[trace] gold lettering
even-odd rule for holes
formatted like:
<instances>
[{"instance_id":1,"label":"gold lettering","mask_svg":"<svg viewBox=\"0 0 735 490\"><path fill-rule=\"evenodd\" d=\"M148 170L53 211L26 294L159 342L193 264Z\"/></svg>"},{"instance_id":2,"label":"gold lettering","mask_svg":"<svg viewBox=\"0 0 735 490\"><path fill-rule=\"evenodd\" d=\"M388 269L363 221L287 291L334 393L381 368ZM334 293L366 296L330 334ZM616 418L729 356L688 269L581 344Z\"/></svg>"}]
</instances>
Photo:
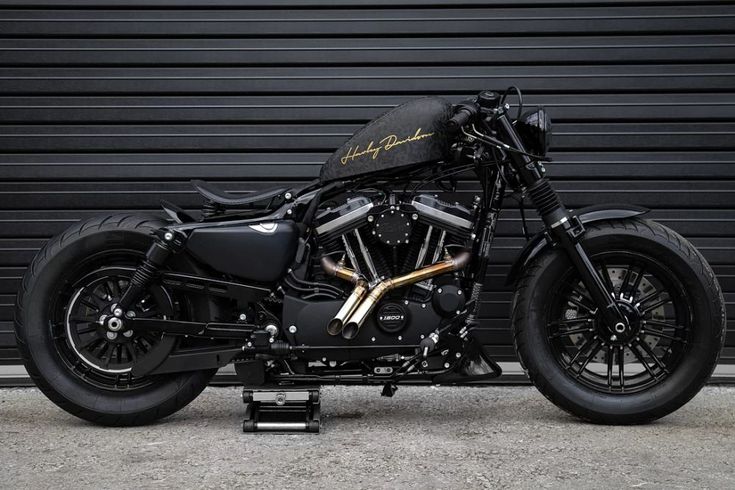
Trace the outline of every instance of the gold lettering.
<instances>
[{"instance_id":1,"label":"gold lettering","mask_svg":"<svg viewBox=\"0 0 735 490\"><path fill-rule=\"evenodd\" d=\"M340 160L343 165L360 157L370 154L372 159L375 160L382 150L389 151L398 146L433 136L435 133L421 133L421 128L418 128L413 135L400 140L397 135L393 134L387 136L379 141L380 146L374 147L374 143L372 140L364 151L359 151L359 144L355 147L350 147L347 152Z\"/></svg>"}]
</instances>

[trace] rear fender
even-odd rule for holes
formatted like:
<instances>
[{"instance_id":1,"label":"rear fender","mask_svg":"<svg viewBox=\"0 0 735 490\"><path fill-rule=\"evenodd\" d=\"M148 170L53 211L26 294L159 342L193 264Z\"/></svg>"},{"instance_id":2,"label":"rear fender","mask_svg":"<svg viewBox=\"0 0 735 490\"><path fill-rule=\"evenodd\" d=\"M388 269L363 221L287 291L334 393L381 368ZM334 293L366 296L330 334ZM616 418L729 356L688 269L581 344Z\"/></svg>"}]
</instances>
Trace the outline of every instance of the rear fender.
<instances>
[{"instance_id":1,"label":"rear fender","mask_svg":"<svg viewBox=\"0 0 735 490\"><path fill-rule=\"evenodd\" d=\"M622 219L642 215L648 213L648 209L638 206L623 204L605 204L601 205L595 205L582 208L572 213L578 217L582 224L586 224L613 219ZM506 285L514 284L521 272L534 258L552 245L546 238L546 232L540 232L530 239L518 256L512 266L506 280Z\"/></svg>"}]
</instances>

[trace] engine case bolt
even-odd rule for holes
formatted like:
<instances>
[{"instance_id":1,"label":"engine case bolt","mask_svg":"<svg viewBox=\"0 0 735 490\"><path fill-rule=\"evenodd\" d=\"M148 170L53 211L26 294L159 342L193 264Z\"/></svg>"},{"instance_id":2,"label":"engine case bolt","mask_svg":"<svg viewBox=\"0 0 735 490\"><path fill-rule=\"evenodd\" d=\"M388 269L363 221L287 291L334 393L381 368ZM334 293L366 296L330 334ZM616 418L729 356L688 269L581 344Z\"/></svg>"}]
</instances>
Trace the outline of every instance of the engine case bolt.
<instances>
[{"instance_id":1,"label":"engine case bolt","mask_svg":"<svg viewBox=\"0 0 735 490\"><path fill-rule=\"evenodd\" d=\"M415 213L413 214L412 215L412 219L414 220L418 220L419 216L419 215Z\"/></svg>"},{"instance_id":2,"label":"engine case bolt","mask_svg":"<svg viewBox=\"0 0 735 490\"><path fill-rule=\"evenodd\" d=\"M295 334L297 331L297 327L295 325L291 325L288 330L290 332L288 333Z\"/></svg>"},{"instance_id":3,"label":"engine case bolt","mask_svg":"<svg viewBox=\"0 0 735 490\"><path fill-rule=\"evenodd\" d=\"M247 315L245 313L241 313L238 318L241 321L246 321L247 319Z\"/></svg>"},{"instance_id":4,"label":"engine case bolt","mask_svg":"<svg viewBox=\"0 0 735 490\"><path fill-rule=\"evenodd\" d=\"M164 235L164 239L167 241L169 241L173 240L174 237L173 233L169 232L166 232Z\"/></svg>"},{"instance_id":5,"label":"engine case bolt","mask_svg":"<svg viewBox=\"0 0 735 490\"><path fill-rule=\"evenodd\" d=\"M373 217L375 216L370 215L367 217L367 221L369 222L373 222L375 218Z\"/></svg>"}]
</instances>

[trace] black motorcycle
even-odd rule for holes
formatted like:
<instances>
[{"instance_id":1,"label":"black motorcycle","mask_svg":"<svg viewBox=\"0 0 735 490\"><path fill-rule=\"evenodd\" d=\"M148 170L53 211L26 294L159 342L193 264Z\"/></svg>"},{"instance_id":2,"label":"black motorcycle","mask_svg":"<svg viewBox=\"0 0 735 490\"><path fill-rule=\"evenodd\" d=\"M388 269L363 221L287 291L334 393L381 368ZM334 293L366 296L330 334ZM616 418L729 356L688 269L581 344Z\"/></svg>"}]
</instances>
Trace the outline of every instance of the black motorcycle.
<instances>
[{"instance_id":1,"label":"black motorcycle","mask_svg":"<svg viewBox=\"0 0 735 490\"><path fill-rule=\"evenodd\" d=\"M514 289L510 322L518 357L535 387L559 407L589 421L613 424L644 423L671 413L691 399L711 376L724 340L725 303L712 269L691 243L663 225L641 218L646 209L628 205L594 206L570 212L544 176L552 124L544 109L512 111L505 98L521 94L513 87L503 94L487 91L457 107L437 97L418 98L393 109L363 127L327 160L318 179L299 188L279 188L237 197L199 180L193 183L205 203L195 216L168 202L161 203L168 217L125 214L102 216L76 224L46 244L27 269L17 300L16 321L17 343L31 378L54 403L76 416L104 425L139 425L172 414L196 398L220 368L231 363L245 385L381 384L390 396L398 383L481 384L501 374L501 368L484 351L480 333L481 297L498 217L506 194L531 202L543 222L543 230L528 240L507 277ZM441 201L438 192L455 192L458 176L476 176L476 195L463 204Z\"/></svg>"}]
</instances>

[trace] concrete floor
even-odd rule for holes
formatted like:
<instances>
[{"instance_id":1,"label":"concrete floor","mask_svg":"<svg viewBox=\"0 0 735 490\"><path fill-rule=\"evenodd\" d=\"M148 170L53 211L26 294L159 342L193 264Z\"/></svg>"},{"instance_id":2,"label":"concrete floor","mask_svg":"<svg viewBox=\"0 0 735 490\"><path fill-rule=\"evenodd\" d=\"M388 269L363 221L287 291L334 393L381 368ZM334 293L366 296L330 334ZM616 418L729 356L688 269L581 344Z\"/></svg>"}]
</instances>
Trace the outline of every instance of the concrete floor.
<instances>
[{"instance_id":1,"label":"concrete floor","mask_svg":"<svg viewBox=\"0 0 735 490\"><path fill-rule=\"evenodd\" d=\"M153 426L124 429L99 428L76 419L59 410L34 389L0 389L0 487L7 488L211 488L235 486L257 488L539 488L735 488L735 388L708 387L683 409L651 425L636 427L596 426L582 423L555 408L531 387L497 387L481 388L401 387L393 399L381 398L379 387L331 387L323 389L323 427L320 435L243 434L240 429L243 409L237 388L211 388L183 411Z\"/></svg>"}]
</instances>

